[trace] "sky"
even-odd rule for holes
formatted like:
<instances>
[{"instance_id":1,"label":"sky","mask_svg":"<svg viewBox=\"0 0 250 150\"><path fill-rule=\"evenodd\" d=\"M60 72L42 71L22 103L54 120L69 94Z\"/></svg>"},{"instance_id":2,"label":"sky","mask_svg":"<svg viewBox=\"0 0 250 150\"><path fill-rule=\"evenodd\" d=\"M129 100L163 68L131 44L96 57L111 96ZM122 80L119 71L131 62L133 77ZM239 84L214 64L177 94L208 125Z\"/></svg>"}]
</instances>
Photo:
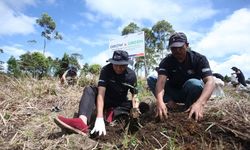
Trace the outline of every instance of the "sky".
<instances>
[{"instance_id":1,"label":"sky","mask_svg":"<svg viewBox=\"0 0 250 150\"><path fill-rule=\"evenodd\" d=\"M46 51L45 55L55 58L62 58L64 53L70 54L75 53L80 53L83 57L80 61L81 64L87 63L92 64L96 63L101 65L105 65L108 58L112 57L112 53L109 49L109 40L119 37L123 28L132 22L136 23L141 28L145 27L150 28L159 21L164 20L168 21L173 27L174 31L184 32L187 36L192 49L204 55L208 58L211 68L215 72L230 76L232 72L231 67L235 66L242 70L246 78L250 78L250 0L173 0L0 0L0 47L5 52L0 54L0 60L6 62L12 56L18 59L19 56L27 52L43 51L43 39L41 35L42 28L36 24L36 19L40 18L43 13L47 13L53 18L56 23L56 30L62 34L64 40L52 40L47 43ZM36 40L38 43L30 43L29 40ZM7 66L5 62L4 66Z\"/></svg>"}]
</instances>

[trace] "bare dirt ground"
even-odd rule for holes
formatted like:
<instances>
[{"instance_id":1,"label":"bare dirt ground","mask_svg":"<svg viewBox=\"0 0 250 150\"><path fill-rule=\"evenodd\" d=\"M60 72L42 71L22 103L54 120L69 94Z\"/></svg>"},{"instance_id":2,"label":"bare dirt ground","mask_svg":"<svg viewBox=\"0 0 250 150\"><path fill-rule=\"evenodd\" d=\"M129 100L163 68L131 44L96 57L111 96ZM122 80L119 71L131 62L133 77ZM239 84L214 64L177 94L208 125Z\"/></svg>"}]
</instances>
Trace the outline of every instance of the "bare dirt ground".
<instances>
[{"instance_id":1,"label":"bare dirt ground","mask_svg":"<svg viewBox=\"0 0 250 150\"><path fill-rule=\"evenodd\" d=\"M127 133L127 141L121 140L119 139L124 139L124 133L129 132L128 128L126 129L122 128L125 126L107 127L108 136L103 137L99 137L99 141L110 143L119 149L142 149L146 150L159 149L186 149L190 150L197 149L249 149L250 145L250 132L249 115L248 119L244 118L241 118L243 109L237 106L238 112L232 112L228 111L227 114L223 114L219 109L219 107L213 108L210 110L207 109L208 113L202 121L196 122L192 119L187 119L188 114L184 112L175 112L169 113L168 119L166 121L162 122L157 121L152 114L143 115L140 122L144 126L136 132L132 134ZM231 109L234 107L229 103ZM248 120L246 122L242 121L242 119ZM212 106L214 102L210 102ZM219 100L223 102L223 99Z\"/></svg>"},{"instance_id":2,"label":"bare dirt ground","mask_svg":"<svg viewBox=\"0 0 250 150\"><path fill-rule=\"evenodd\" d=\"M26 79L18 80L9 78L5 76L0 76L0 149L14 150L25 149L85 149L139 149L143 150L162 149L186 149L190 150L197 149L238 149L247 150L250 146L250 97L249 93L236 92L234 88L227 86L224 89L227 97L210 100L205 108L205 115L202 121L196 122L192 119L187 119L188 114L184 112L170 112L167 120L160 122L154 118L154 112L150 111L142 115L139 120L141 126L138 130L128 125L123 121L113 126L106 126L107 136L92 136L84 137L78 134L70 134L63 131L54 123L53 119L59 114L68 117L72 117L78 110L78 106L83 88L78 86L60 86L57 79L49 79L40 81L33 79ZM148 102L154 101L154 97L145 97L141 100ZM58 113L53 108L58 107L62 110Z\"/></svg>"}]
</instances>

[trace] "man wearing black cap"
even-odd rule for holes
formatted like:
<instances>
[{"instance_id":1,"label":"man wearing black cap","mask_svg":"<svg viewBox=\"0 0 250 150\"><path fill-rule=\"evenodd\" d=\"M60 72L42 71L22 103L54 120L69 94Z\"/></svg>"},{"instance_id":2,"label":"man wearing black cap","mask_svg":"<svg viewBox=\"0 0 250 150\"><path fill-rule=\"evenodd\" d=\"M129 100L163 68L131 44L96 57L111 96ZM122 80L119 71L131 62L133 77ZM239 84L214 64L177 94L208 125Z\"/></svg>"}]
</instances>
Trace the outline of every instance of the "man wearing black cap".
<instances>
[{"instance_id":1,"label":"man wearing black cap","mask_svg":"<svg viewBox=\"0 0 250 150\"><path fill-rule=\"evenodd\" d=\"M243 74L241 70L236 67L232 67L231 69L235 72L231 74L235 74L237 79L238 79L238 82L244 86L246 87L247 86L244 75Z\"/></svg>"},{"instance_id":2,"label":"man wearing black cap","mask_svg":"<svg viewBox=\"0 0 250 150\"><path fill-rule=\"evenodd\" d=\"M60 127L65 128L77 133L84 135L88 132L88 124L95 109L97 114L94 127L91 132L91 134L97 132L101 135L106 135L105 121L111 122L113 116L115 112L111 110L113 110L116 108L121 107L129 112L131 108L138 109L138 105L136 96L137 92L136 88L137 80L135 72L126 66L132 63L126 51L118 50L113 52L113 57L106 61L110 63L103 67L101 71L98 83L98 87L94 87L88 86L84 88L84 91L80 102L78 116L79 114L79 118L66 118L62 116L58 116L55 121ZM132 101L128 100L127 95L129 89L132 95ZM103 113L106 112L106 115Z\"/></svg>"},{"instance_id":3,"label":"man wearing black cap","mask_svg":"<svg viewBox=\"0 0 250 150\"><path fill-rule=\"evenodd\" d=\"M157 106L157 116L159 116L161 120L167 118L167 114L168 110L165 104L166 102L169 108L173 107L177 103L184 103L186 112L189 112L189 118L194 117L196 121L201 119L203 116L203 112L204 106L211 95L215 86L215 85L209 63L205 56L202 55L189 49L189 44L187 38L185 34L181 32L176 32L170 36L169 41L169 47L171 51L171 54L167 55L161 62L159 66L158 73L158 77L156 87L149 89L155 89L156 102Z\"/></svg>"}]
</instances>

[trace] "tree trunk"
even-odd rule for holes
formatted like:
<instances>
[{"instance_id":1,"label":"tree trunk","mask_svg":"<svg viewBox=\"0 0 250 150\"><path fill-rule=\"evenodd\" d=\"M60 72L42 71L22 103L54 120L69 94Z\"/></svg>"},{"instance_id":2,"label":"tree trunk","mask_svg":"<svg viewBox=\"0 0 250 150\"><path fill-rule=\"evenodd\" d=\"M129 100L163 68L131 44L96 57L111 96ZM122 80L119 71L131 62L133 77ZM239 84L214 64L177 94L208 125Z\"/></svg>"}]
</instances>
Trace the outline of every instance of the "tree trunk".
<instances>
[{"instance_id":1,"label":"tree trunk","mask_svg":"<svg viewBox=\"0 0 250 150\"><path fill-rule=\"evenodd\" d=\"M44 38L44 44L43 51L43 55L45 55L46 43L46 38Z\"/></svg>"}]
</instances>

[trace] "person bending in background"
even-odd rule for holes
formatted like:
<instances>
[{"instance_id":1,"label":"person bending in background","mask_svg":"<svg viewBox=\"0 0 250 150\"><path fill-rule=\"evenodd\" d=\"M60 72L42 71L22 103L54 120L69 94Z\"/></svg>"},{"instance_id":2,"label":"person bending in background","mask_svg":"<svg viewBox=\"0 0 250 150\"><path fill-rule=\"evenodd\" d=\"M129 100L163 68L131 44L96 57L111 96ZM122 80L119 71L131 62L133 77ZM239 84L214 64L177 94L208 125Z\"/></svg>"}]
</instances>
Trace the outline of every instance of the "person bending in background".
<instances>
[{"instance_id":1,"label":"person bending in background","mask_svg":"<svg viewBox=\"0 0 250 150\"><path fill-rule=\"evenodd\" d=\"M171 53L164 58L159 65L158 76L156 84L150 84L151 86L154 85L149 89L154 89L153 93L155 93L157 110L156 115L162 120L167 118L168 109L165 104L166 103L169 108L173 107L177 103L184 103L186 112L189 112L189 118L194 116L196 121L201 119L203 116L204 107L207 101L210 97L212 93L215 86L214 80L212 74L208 61L206 57L196 52L189 49L189 44L187 38L185 34L181 32L176 32L170 36L169 41L169 46Z\"/></svg>"},{"instance_id":2,"label":"person bending in background","mask_svg":"<svg viewBox=\"0 0 250 150\"><path fill-rule=\"evenodd\" d=\"M73 66L70 66L69 69L66 70L63 74L60 81L61 81L61 85L62 84L66 83L70 85L74 85L76 83L77 77L77 68Z\"/></svg>"},{"instance_id":3,"label":"person bending in background","mask_svg":"<svg viewBox=\"0 0 250 150\"><path fill-rule=\"evenodd\" d=\"M231 69L235 72L231 74L234 75L235 74L237 79L239 83L246 87L247 86L244 75L243 74L241 70L236 67L232 67Z\"/></svg>"},{"instance_id":4,"label":"person bending in background","mask_svg":"<svg viewBox=\"0 0 250 150\"><path fill-rule=\"evenodd\" d=\"M101 71L98 83L98 87L87 86L84 89L79 106L79 113L78 111L79 118L66 118L62 116L58 116L55 121L61 128L65 128L80 134L85 135L88 131L90 121L92 114L96 111L96 117L94 126L90 134L97 132L101 135L106 135L105 122L104 118L109 119L105 117L104 112L118 107L122 107L129 111L133 108L133 109L138 110L138 103L136 95L137 93L136 87L137 85L137 80L135 72L128 67L131 61L127 52L122 50L118 50L113 52L113 57L108 60L110 63L103 67ZM128 99L127 95L129 90L132 95L132 101Z\"/></svg>"}]
</instances>

